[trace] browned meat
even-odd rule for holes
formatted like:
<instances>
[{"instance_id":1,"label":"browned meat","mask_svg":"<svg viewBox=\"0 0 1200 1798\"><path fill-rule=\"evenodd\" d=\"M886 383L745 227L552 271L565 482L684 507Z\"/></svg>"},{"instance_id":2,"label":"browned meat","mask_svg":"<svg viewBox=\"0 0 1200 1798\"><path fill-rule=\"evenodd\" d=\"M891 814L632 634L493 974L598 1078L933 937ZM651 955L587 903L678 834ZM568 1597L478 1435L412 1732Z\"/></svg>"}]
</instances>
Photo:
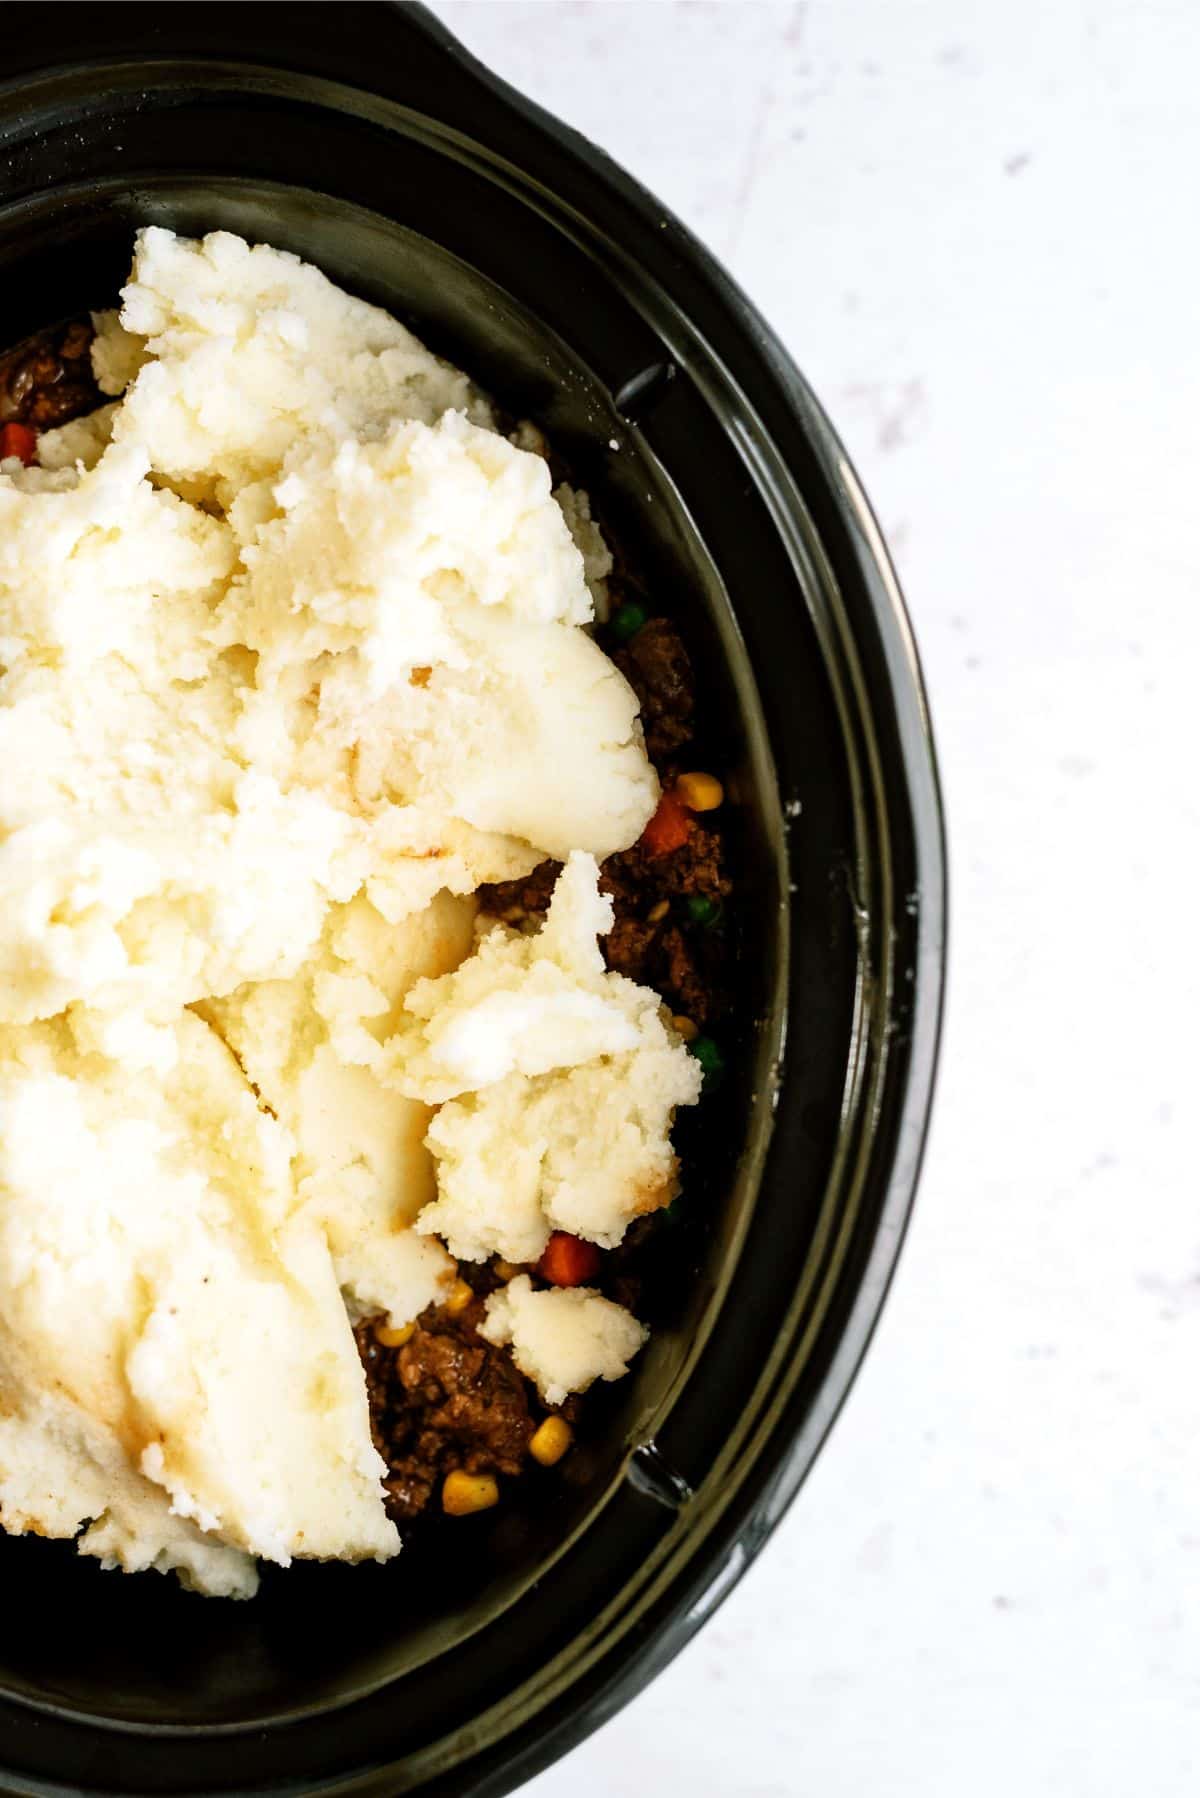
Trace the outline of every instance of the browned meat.
<instances>
[{"instance_id":1,"label":"browned meat","mask_svg":"<svg viewBox=\"0 0 1200 1798\"><path fill-rule=\"evenodd\" d=\"M540 917L546 912L562 864L552 859L539 864L528 876L521 879L484 886L479 891L479 901L484 910L501 919L508 914Z\"/></svg>"},{"instance_id":2,"label":"browned meat","mask_svg":"<svg viewBox=\"0 0 1200 1798\"><path fill-rule=\"evenodd\" d=\"M673 1011L702 1027L710 1022L720 1005L723 939L711 924L694 916L687 902L691 899L708 900L715 911L731 888L722 871L720 837L693 818L686 844L670 854L651 856L638 844L603 863L601 887L613 897L615 923L603 946L608 967L657 990Z\"/></svg>"},{"instance_id":3,"label":"browned meat","mask_svg":"<svg viewBox=\"0 0 1200 1798\"><path fill-rule=\"evenodd\" d=\"M678 849L666 854L650 855L639 843L606 859L602 866L602 889L611 895L623 913L641 905L650 907L662 899L701 897L719 901L729 894L730 884L723 874L721 841L718 833L693 816L686 842Z\"/></svg>"},{"instance_id":4,"label":"browned meat","mask_svg":"<svg viewBox=\"0 0 1200 1798\"><path fill-rule=\"evenodd\" d=\"M89 320L78 320L40 332L0 356L0 422L20 422L39 430L48 429L93 410L105 401L93 378L89 352L94 334Z\"/></svg>"},{"instance_id":5,"label":"browned meat","mask_svg":"<svg viewBox=\"0 0 1200 1798\"><path fill-rule=\"evenodd\" d=\"M677 628L665 618L652 618L612 656L639 698L648 754L656 766L668 759L692 737L692 718L694 710L694 681L690 661Z\"/></svg>"},{"instance_id":6,"label":"browned meat","mask_svg":"<svg viewBox=\"0 0 1200 1798\"><path fill-rule=\"evenodd\" d=\"M475 1331L484 1312L478 1299L455 1317L436 1307L425 1312L407 1343L395 1350L380 1345L369 1319L358 1327L355 1337L366 1372L373 1438L389 1469L385 1482L389 1511L398 1522L411 1520L428 1505L445 1474L459 1467L469 1472L514 1475L522 1470L533 1425L526 1385L505 1352L485 1342Z\"/></svg>"}]
</instances>

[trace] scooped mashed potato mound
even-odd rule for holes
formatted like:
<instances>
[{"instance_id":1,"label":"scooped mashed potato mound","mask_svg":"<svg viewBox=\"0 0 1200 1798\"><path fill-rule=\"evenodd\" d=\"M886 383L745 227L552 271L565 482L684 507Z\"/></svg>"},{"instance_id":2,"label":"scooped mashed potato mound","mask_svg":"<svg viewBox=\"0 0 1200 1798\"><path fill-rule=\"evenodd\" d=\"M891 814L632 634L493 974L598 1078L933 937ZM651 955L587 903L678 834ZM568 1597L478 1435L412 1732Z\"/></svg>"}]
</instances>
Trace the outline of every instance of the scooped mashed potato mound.
<instances>
[{"instance_id":1,"label":"scooped mashed potato mound","mask_svg":"<svg viewBox=\"0 0 1200 1798\"><path fill-rule=\"evenodd\" d=\"M291 980L250 985L203 1008L295 1145L292 1168L298 1200L323 1227L342 1291L358 1313L383 1312L396 1327L407 1323L443 1294L457 1270L438 1242L409 1228L436 1190L433 1164L424 1143L431 1110L384 1087L377 1075L380 1036L392 1027L412 982L454 966L471 947L474 906L443 892L423 911L391 928L363 895L331 913L320 944Z\"/></svg>"},{"instance_id":2,"label":"scooped mashed potato mound","mask_svg":"<svg viewBox=\"0 0 1200 1798\"><path fill-rule=\"evenodd\" d=\"M186 1520L230 1547L286 1563L295 1554L386 1557L399 1545L378 1501L379 1463L371 1442L361 1377L325 1242L295 1203L289 1136L256 1102L228 1049L201 1020L184 1011L175 1022L173 1066L159 1079L131 1079L123 1066L80 1048L63 1020L6 1032L0 1042L0 1347L5 1415L0 1425L0 1511L7 1526L35 1524L45 1534L74 1533L80 1500L64 1469L78 1460L93 1494L106 1466L121 1467L121 1479L93 1516L107 1528L84 1547L124 1562L167 1560L194 1541Z\"/></svg>"},{"instance_id":3,"label":"scooped mashed potato mound","mask_svg":"<svg viewBox=\"0 0 1200 1798\"><path fill-rule=\"evenodd\" d=\"M434 356L391 315L340 290L315 268L292 256L220 231L196 242L154 227L138 234L132 279L123 291L120 317L103 321L96 358L97 374L105 391L126 394L114 433L145 445L158 472L230 505L247 483L277 473L297 440L327 437L339 442L377 435L399 417L432 423L451 409L490 423L490 408L464 375Z\"/></svg>"},{"instance_id":4,"label":"scooped mashed potato mound","mask_svg":"<svg viewBox=\"0 0 1200 1798\"><path fill-rule=\"evenodd\" d=\"M546 1404L560 1405L569 1394L584 1391L598 1379L610 1381L622 1377L649 1333L626 1309L587 1287L537 1291L527 1275L519 1275L489 1298L481 1334L496 1345L511 1346L515 1365L537 1385Z\"/></svg>"},{"instance_id":5,"label":"scooped mashed potato mound","mask_svg":"<svg viewBox=\"0 0 1200 1798\"><path fill-rule=\"evenodd\" d=\"M673 1107L695 1099L700 1077L647 991L605 972L596 939L611 921L594 860L635 842L658 802L632 690L587 633L611 560L581 494L553 494L545 457L500 435L487 400L397 322L290 255L219 233L195 243L155 228L140 232L120 311L98 318L93 367L109 405L41 436L38 467L0 467L0 1200L0 1523L63 1537L115 1567L172 1569L199 1591L247 1595L258 1558L382 1559L396 1552L352 1324L370 1314L404 1327L453 1286L456 1256L533 1258L554 1227L607 1243L674 1191ZM641 1326L596 1294L528 1292L518 1281L492 1303L488 1328L548 1394L617 1376L642 1339ZM476 931L474 893L482 883L522 878L547 856L570 858L542 935Z\"/></svg>"},{"instance_id":6,"label":"scooped mashed potato mound","mask_svg":"<svg viewBox=\"0 0 1200 1798\"><path fill-rule=\"evenodd\" d=\"M439 1234L462 1259L480 1261L495 1253L517 1263L536 1260L553 1230L562 1230L612 1248L620 1241L631 1220L669 1203L676 1193L678 1168L669 1138L676 1107L698 1099L702 1072L664 1020L656 994L605 968L596 937L612 927L612 904L599 891L595 859L576 851L563 868L542 931L529 937L496 923L481 937L475 954L450 975L417 983L406 998L403 1025L387 1046L395 1084L408 1096L442 1103L426 1138L437 1165L438 1197L418 1217L417 1230Z\"/></svg>"}]
</instances>

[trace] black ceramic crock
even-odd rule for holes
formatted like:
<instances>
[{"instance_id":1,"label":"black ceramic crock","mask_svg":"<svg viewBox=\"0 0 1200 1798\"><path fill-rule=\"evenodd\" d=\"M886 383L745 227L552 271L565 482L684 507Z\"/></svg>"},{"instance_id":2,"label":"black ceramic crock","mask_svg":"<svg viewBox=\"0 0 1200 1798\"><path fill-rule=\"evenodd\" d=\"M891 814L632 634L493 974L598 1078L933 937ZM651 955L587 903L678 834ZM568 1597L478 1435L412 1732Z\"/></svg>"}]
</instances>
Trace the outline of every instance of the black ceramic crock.
<instances>
[{"instance_id":1,"label":"black ceramic crock","mask_svg":"<svg viewBox=\"0 0 1200 1798\"><path fill-rule=\"evenodd\" d=\"M493 78L417 6L10 6L0 58L0 344L87 305L112 304L138 224L157 221L191 233L222 227L293 250L400 317L520 415L542 424L628 556L683 626L702 673L710 755L729 776L738 994L725 1045L729 1075L686 1142L692 1174L653 1342L561 1479L533 1482L526 1500L425 1539L384 1568L302 1567L270 1574L252 1604L199 1600L165 1578L107 1575L60 1543L0 1540L0 1790L25 1794L506 1793L605 1719L677 1651L735 1583L794 1495L846 1393L879 1311L911 1203L930 1102L943 982L945 875L935 763L914 644L878 528L833 431L791 362L745 297L679 223L600 152Z\"/></svg>"}]
</instances>

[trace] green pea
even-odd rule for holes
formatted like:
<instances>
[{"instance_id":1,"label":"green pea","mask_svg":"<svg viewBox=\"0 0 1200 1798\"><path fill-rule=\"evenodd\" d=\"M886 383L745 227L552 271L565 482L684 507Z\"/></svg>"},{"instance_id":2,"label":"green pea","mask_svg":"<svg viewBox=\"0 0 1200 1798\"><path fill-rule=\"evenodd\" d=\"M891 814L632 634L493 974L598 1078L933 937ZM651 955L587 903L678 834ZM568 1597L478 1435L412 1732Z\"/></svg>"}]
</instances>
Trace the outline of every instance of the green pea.
<instances>
[{"instance_id":1,"label":"green pea","mask_svg":"<svg viewBox=\"0 0 1200 1798\"><path fill-rule=\"evenodd\" d=\"M646 623L647 615L643 607L636 602L630 601L620 606L609 621L609 630L618 642L625 642L632 638Z\"/></svg>"},{"instance_id":2,"label":"green pea","mask_svg":"<svg viewBox=\"0 0 1200 1798\"><path fill-rule=\"evenodd\" d=\"M723 911L720 902L703 895L691 895L686 902L687 912L692 920L708 929L717 925L721 919Z\"/></svg>"},{"instance_id":3,"label":"green pea","mask_svg":"<svg viewBox=\"0 0 1200 1798\"><path fill-rule=\"evenodd\" d=\"M688 1046L691 1054L695 1057L702 1067L705 1085L715 1083L723 1072L725 1066L724 1059L715 1041L706 1035L697 1036Z\"/></svg>"}]
</instances>

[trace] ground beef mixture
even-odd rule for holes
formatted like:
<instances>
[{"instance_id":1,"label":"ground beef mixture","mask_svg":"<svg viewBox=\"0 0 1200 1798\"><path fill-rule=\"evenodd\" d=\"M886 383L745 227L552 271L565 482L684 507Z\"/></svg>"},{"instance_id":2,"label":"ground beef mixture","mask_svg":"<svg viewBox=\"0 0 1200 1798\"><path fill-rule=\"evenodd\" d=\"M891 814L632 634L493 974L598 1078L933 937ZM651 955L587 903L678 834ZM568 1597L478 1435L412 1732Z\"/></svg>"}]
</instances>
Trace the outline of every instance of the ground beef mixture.
<instances>
[{"instance_id":1,"label":"ground beef mixture","mask_svg":"<svg viewBox=\"0 0 1200 1798\"><path fill-rule=\"evenodd\" d=\"M0 423L23 423L37 430L49 429L94 409L105 401L94 380L89 353L94 333L89 319L83 318L44 330L0 356Z\"/></svg>"},{"instance_id":2,"label":"ground beef mixture","mask_svg":"<svg viewBox=\"0 0 1200 1798\"><path fill-rule=\"evenodd\" d=\"M377 1333L379 1318L361 1321L354 1334L366 1376L373 1441L387 1467L385 1486L389 1513L404 1526L431 1509L447 1473L517 1476L529 1466L529 1443L546 1409L507 1355L477 1334L485 1296L514 1269L464 1268L473 1292L465 1308L430 1307L399 1346L386 1346ZM721 908L728 891L718 832L692 816L684 844L668 854L650 854L641 842L604 862L601 887L613 898L615 923L604 945L607 966L657 990L675 1014L695 1031L712 1023L723 990ZM92 410L104 401L93 379L89 354L94 331L86 318L45 330L0 356L0 421L46 430ZM648 753L667 791L677 778L694 733L695 687L690 661L677 628L665 618L650 618L610 653L639 697ZM512 922L528 922L545 913L561 865L547 860L525 879L482 889L482 908ZM639 1284L637 1262L659 1219L638 1219L600 1281L617 1300L636 1307ZM581 1402L575 1398L557 1411L567 1423L577 1421Z\"/></svg>"},{"instance_id":3,"label":"ground beef mixture","mask_svg":"<svg viewBox=\"0 0 1200 1798\"><path fill-rule=\"evenodd\" d=\"M657 768L663 766L691 739L695 703L693 670L676 626L664 618L650 618L625 646L614 651L613 659L639 697L647 753Z\"/></svg>"},{"instance_id":4,"label":"ground beef mixture","mask_svg":"<svg viewBox=\"0 0 1200 1798\"><path fill-rule=\"evenodd\" d=\"M410 1522L427 1507L445 1475L454 1470L515 1476L523 1470L534 1423L531 1413L532 1392L505 1352L487 1343L476 1332L483 1315L483 1302L475 1297L465 1310L451 1316L445 1308L428 1308L403 1346L391 1349L380 1344L372 1320L359 1324L355 1336L366 1373L373 1440L388 1469L385 1485L389 1512L398 1523Z\"/></svg>"}]
</instances>

